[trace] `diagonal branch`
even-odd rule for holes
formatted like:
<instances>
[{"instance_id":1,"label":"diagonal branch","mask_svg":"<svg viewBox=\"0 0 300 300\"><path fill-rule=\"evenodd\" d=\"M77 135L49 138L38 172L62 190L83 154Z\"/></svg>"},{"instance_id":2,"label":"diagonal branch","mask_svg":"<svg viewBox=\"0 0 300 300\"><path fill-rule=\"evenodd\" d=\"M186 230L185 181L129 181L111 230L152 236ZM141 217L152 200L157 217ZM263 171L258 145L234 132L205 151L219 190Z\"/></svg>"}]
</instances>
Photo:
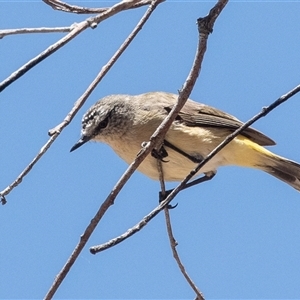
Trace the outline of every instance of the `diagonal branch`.
<instances>
[{"instance_id":1,"label":"diagonal branch","mask_svg":"<svg viewBox=\"0 0 300 300\"><path fill-rule=\"evenodd\" d=\"M216 21L216 14L219 15L226 4L228 0L220 0L211 11L212 15L210 14L203 19L205 22L198 21L198 30L205 29L199 33L199 40L193 65L181 91L180 91L177 103L165 119L153 134L145 147L140 151L135 160L127 169L103 203L92 221L98 222L92 228L96 226L108 208L113 204L116 197L127 181L141 163L154 147L159 147L161 144L167 131L176 117L179 111L181 110L188 98L199 74L206 49L208 36L212 29L213 23L206 21L210 18L214 18ZM125 239L126 239L140 230L163 209L171 202L170 195L160 205L146 216L143 220L127 231L127 232L120 236L111 240L104 244L96 246L90 248L90 252L94 254L116 245ZM210 26L207 28L203 28L204 22ZM90 230L91 223L86 230ZM219 9L213 9L217 7Z\"/></svg>"},{"instance_id":2,"label":"diagonal branch","mask_svg":"<svg viewBox=\"0 0 300 300\"><path fill-rule=\"evenodd\" d=\"M238 135L244 130L250 126L259 119L266 116L269 113L274 109L280 105L285 102L300 91L300 84L285 94L283 95L267 107L263 107L261 111L250 119L239 128L231 134L227 136L225 140L221 143L203 159L195 169L186 177L184 181L182 181L180 185L176 188L173 190L179 189L178 193L180 190L179 188L184 182L183 186L210 160L221 150L228 144Z\"/></svg>"},{"instance_id":3,"label":"diagonal branch","mask_svg":"<svg viewBox=\"0 0 300 300\"><path fill-rule=\"evenodd\" d=\"M43 2L51 7L55 10L71 13L84 14L97 13L101 13L108 9L106 8L89 8L73 5L57 0L42 0Z\"/></svg>"},{"instance_id":4,"label":"diagonal branch","mask_svg":"<svg viewBox=\"0 0 300 300\"><path fill-rule=\"evenodd\" d=\"M35 57L29 61L13 73L0 83L0 93L7 87L30 70L32 68L52 54L62 47L79 34L90 26L92 29L96 28L99 23L112 16L124 10L131 8L135 5L137 0L127 0L116 4L103 12L99 14L94 17L89 18L84 21L72 25L73 29L70 33L55 43L50 46L45 50ZM166 0L157 0L158 3L165 1Z\"/></svg>"},{"instance_id":5,"label":"diagonal branch","mask_svg":"<svg viewBox=\"0 0 300 300\"><path fill-rule=\"evenodd\" d=\"M166 199L162 202L139 222L123 234L101 245L96 246L89 248L92 255L107 249L120 243L131 236L139 231L145 226L161 211L166 208L179 192L185 187L187 182L211 159L223 148L238 135L247 128L259 119L265 116L269 113L274 109L289 99L300 91L300 84L294 88L287 93L283 95L274 102L268 106L263 108L259 113L245 123L239 128L231 134L221 143L193 170L188 175L177 187L173 189Z\"/></svg>"},{"instance_id":6,"label":"diagonal branch","mask_svg":"<svg viewBox=\"0 0 300 300\"><path fill-rule=\"evenodd\" d=\"M71 32L74 28L75 25L72 25L68 27L57 27L51 28L47 27L33 28L22 28L14 29L0 30L0 39L1 39L6 36L10 35L19 34L41 33L50 33L67 32Z\"/></svg>"},{"instance_id":7,"label":"diagonal branch","mask_svg":"<svg viewBox=\"0 0 300 300\"><path fill-rule=\"evenodd\" d=\"M181 261L178 253L176 247L178 244L174 237L171 224L170 217L169 209L168 208L164 208L166 222L167 230L171 247L174 259L175 259L178 265L181 272L185 278L188 283L197 295L197 300L203 300L205 299L202 293L197 287L193 281L187 273L184 266Z\"/></svg>"},{"instance_id":8,"label":"diagonal branch","mask_svg":"<svg viewBox=\"0 0 300 300\"><path fill-rule=\"evenodd\" d=\"M53 8L53 9L69 13L84 14L89 14L102 13L108 9L109 8L93 8L83 7L75 5L71 5L67 3L57 0L41 0L45 3ZM136 3L132 5L129 9L137 8L145 5L149 5L151 2L151 0L135 0Z\"/></svg>"},{"instance_id":9,"label":"diagonal branch","mask_svg":"<svg viewBox=\"0 0 300 300\"><path fill-rule=\"evenodd\" d=\"M54 128L49 131L50 138L34 158L26 167L16 179L10 185L0 192L0 196L2 204L6 204L5 196L7 195L16 187L21 183L23 179L30 171L33 167L46 152L59 135L64 128L70 123L76 114L99 83L121 55L126 49L141 29L148 19L155 8L162 0L156 0L153 5L151 5L139 22L124 42L111 58L105 66L101 70L81 97L77 100L72 109L68 114L63 121Z\"/></svg>"},{"instance_id":10,"label":"diagonal branch","mask_svg":"<svg viewBox=\"0 0 300 300\"><path fill-rule=\"evenodd\" d=\"M186 271L184 266L182 263L176 248L178 244L174 237L172 228L171 223L170 215L168 207L165 207L164 210L166 222L167 231L171 248L173 255L174 258L181 272L188 283L197 295L197 300L204 300L204 297L200 290L197 287ZM159 179L161 187L161 193L163 197L164 199L165 197L165 191L166 193L165 187L164 176L161 159L157 159L157 167L159 175Z\"/></svg>"},{"instance_id":11,"label":"diagonal branch","mask_svg":"<svg viewBox=\"0 0 300 300\"><path fill-rule=\"evenodd\" d=\"M92 233L96 227L103 215L110 205L112 205L115 198L120 190L133 172L137 167L136 165L135 168L130 175L124 176L121 178L115 187L111 192L107 199L101 206L95 216L85 230L78 243L70 256L60 272L55 278L53 283L45 297L46 300L52 299L57 290L64 279L77 259ZM162 0L153 0L151 4L148 9L131 34L122 45L122 51L128 46L130 42L142 27L149 18L152 13ZM122 53L117 52L110 61L114 62ZM96 77L100 80L108 70L103 68L100 73L105 72L100 79L100 74ZM54 130L53 136L59 134L59 127ZM78 106L83 104L79 99L74 106ZM120 188L118 191L117 189L119 184ZM62 126L67 126L62 123ZM144 158L147 156L145 154Z\"/></svg>"}]
</instances>

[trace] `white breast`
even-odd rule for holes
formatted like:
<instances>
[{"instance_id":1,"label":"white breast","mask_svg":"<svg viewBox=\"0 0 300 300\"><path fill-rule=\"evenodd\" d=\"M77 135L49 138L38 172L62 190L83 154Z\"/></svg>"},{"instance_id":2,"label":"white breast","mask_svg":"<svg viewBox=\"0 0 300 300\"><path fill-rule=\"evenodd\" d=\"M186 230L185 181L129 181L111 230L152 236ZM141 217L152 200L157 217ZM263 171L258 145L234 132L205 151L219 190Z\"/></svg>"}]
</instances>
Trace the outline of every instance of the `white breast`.
<instances>
[{"instance_id":1,"label":"white breast","mask_svg":"<svg viewBox=\"0 0 300 300\"><path fill-rule=\"evenodd\" d=\"M219 142L220 138L215 139L211 132L209 130L197 127L189 127L180 125L173 125L166 135L166 140L187 153L194 156L205 157ZM175 151L165 146L168 156L163 159L167 161L162 163L165 181L180 181L186 177L197 165L187 158ZM138 152L140 151L142 143L149 140L151 134L149 133L138 139L135 135L134 139L132 134L128 133L120 138L107 142L119 156L129 164L133 162ZM153 179L158 180L159 178L156 159L149 154L139 167L138 170ZM218 166L226 164L226 161L221 153L214 158L200 170L199 174L217 170Z\"/></svg>"}]
</instances>

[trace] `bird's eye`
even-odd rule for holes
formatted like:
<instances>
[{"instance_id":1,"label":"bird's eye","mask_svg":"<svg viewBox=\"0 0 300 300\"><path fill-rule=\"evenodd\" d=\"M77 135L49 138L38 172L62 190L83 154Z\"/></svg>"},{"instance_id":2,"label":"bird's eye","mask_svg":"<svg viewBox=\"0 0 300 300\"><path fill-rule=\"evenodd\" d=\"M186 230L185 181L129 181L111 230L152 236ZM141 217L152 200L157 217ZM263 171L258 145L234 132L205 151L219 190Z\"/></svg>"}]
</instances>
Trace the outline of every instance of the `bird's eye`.
<instances>
[{"instance_id":1,"label":"bird's eye","mask_svg":"<svg viewBox=\"0 0 300 300\"><path fill-rule=\"evenodd\" d=\"M107 127L108 123L108 118L107 116L104 120L99 123L97 127L97 131L101 130L102 129Z\"/></svg>"}]
</instances>

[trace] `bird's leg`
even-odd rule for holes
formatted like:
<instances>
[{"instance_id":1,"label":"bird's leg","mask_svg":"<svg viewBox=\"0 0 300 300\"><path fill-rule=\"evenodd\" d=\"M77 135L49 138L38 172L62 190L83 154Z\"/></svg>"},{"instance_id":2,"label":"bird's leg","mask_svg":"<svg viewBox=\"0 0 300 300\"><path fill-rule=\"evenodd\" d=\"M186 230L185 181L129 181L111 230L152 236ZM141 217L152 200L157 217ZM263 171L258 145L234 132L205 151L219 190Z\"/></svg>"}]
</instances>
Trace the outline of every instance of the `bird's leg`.
<instances>
[{"instance_id":1,"label":"bird's leg","mask_svg":"<svg viewBox=\"0 0 300 300\"><path fill-rule=\"evenodd\" d=\"M160 161L165 163L169 161L163 159L168 156L168 154L164 147L162 146L161 145L160 149L156 150L158 149L152 149L151 154L154 158L159 159Z\"/></svg>"},{"instance_id":2,"label":"bird's leg","mask_svg":"<svg viewBox=\"0 0 300 300\"><path fill-rule=\"evenodd\" d=\"M170 148L171 149L182 155L194 163L199 164L204 159L201 157L197 157L190 155L166 140L165 139L163 145ZM211 180L215 175L216 173L213 171L205 173L205 175L201 177L193 181L188 183L183 186L182 190L190 187L203 182ZM159 202L161 202L166 199L169 194L174 190L173 189L165 191L164 196L161 191L160 193L159 191ZM161 149L168 155L166 150L165 150L163 146L162 147L159 152L163 151ZM155 157L153 152L152 155L153 157L161 159L164 163L164 160L160 158L162 157L161 156L157 157ZM173 206L169 206L169 208L175 208L177 205ZM163 158L165 157L167 156L163 156Z\"/></svg>"},{"instance_id":3,"label":"bird's leg","mask_svg":"<svg viewBox=\"0 0 300 300\"><path fill-rule=\"evenodd\" d=\"M173 150L182 155L191 161L195 163L199 163L198 164L203 160L203 158L198 156L198 157L193 156L188 154L182 150L172 144L166 140L164 140L164 144L167 148L168 147Z\"/></svg>"},{"instance_id":4,"label":"bird's leg","mask_svg":"<svg viewBox=\"0 0 300 300\"><path fill-rule=\"evenodd\" d=\"M196 179L193 181L186 184L183 188L184 189L185 189L203 182L211 180L216 174L216 172L212 171L210 172L208 172L204 174L205 175L201 177L197 179Z\"/></svg>"},{"instance_id":5,"label":"bird's leg","mask_svg":"<svg viewBox=\"0 0 300 300\"><path fill-rule=\"evenodd\" d=\"M216 174L217 173L212 171L208 173L203 174L205 175L193 181L188 183L183 186L182 190L198 184L207 181L211 180ZM174 190L173 189L165 191L164 195L163 196L161 192L159 194L159 202L160 202L164 201L167 197L167 196ZM176 204L176 206L170 208L173 208L177 206Z\"/></svg>"},{"instance_id":6,"label":"bird's leg","mask_svg":"<svg viewBox=\"0 0 300 300\"><path fill-rule=\"evenodd\" d=\"M175 146L171 143L166 140L164 140L163 145L159 150L155 149L152 150L151 155L155 158L160 160L163 162L169 162L163 159L168 156L168 154L164 147L164 146L168 147L173 150L182 155L194 163L200 163L203 159L201 156L199 159L199 156L197 157L190 155L185 152L179 148Z\"/></svg>"}]
</instances>

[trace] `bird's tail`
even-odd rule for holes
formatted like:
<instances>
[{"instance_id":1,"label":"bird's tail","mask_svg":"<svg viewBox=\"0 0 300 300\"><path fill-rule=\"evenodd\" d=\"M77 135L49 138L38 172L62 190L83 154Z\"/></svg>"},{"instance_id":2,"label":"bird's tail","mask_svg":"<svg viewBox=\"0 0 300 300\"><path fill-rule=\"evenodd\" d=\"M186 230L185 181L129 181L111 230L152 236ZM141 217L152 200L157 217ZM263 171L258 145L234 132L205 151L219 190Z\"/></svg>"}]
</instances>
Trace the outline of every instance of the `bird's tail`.
<instances>
[{"instance_id":1,"label":"bird's tail","mask_svg":"<svg viewBox=\"0 0 300 300\"><path fill-rule=\"evenodd\" d=\"M297 190L300 191L300 166L299 164L295 162L279 156L278 156L274 154L271 156L266 156L265 155L264 160L262 165L258 166L260 169L277 178L288 184Z\"/></svg>"},{"instance_id":2,"label":"bird's tail","mask_svg":"<svg viewBox=\"0 0 300 300\"><path fill-rule=\"evenodd\" d=\"M244 166L253 167L262 170L275 177L288 184L300 192L300 164L285 158L277 155L273 153L261 146L253 142L246 138L240 138L239 136L239 141L246 145L247 150L244 152L243 156L248 154L248 160L243 160L249 162L249 164L244 164ZM246 151L250 149L253 151Z\"/></svg>"}]
</instances>

